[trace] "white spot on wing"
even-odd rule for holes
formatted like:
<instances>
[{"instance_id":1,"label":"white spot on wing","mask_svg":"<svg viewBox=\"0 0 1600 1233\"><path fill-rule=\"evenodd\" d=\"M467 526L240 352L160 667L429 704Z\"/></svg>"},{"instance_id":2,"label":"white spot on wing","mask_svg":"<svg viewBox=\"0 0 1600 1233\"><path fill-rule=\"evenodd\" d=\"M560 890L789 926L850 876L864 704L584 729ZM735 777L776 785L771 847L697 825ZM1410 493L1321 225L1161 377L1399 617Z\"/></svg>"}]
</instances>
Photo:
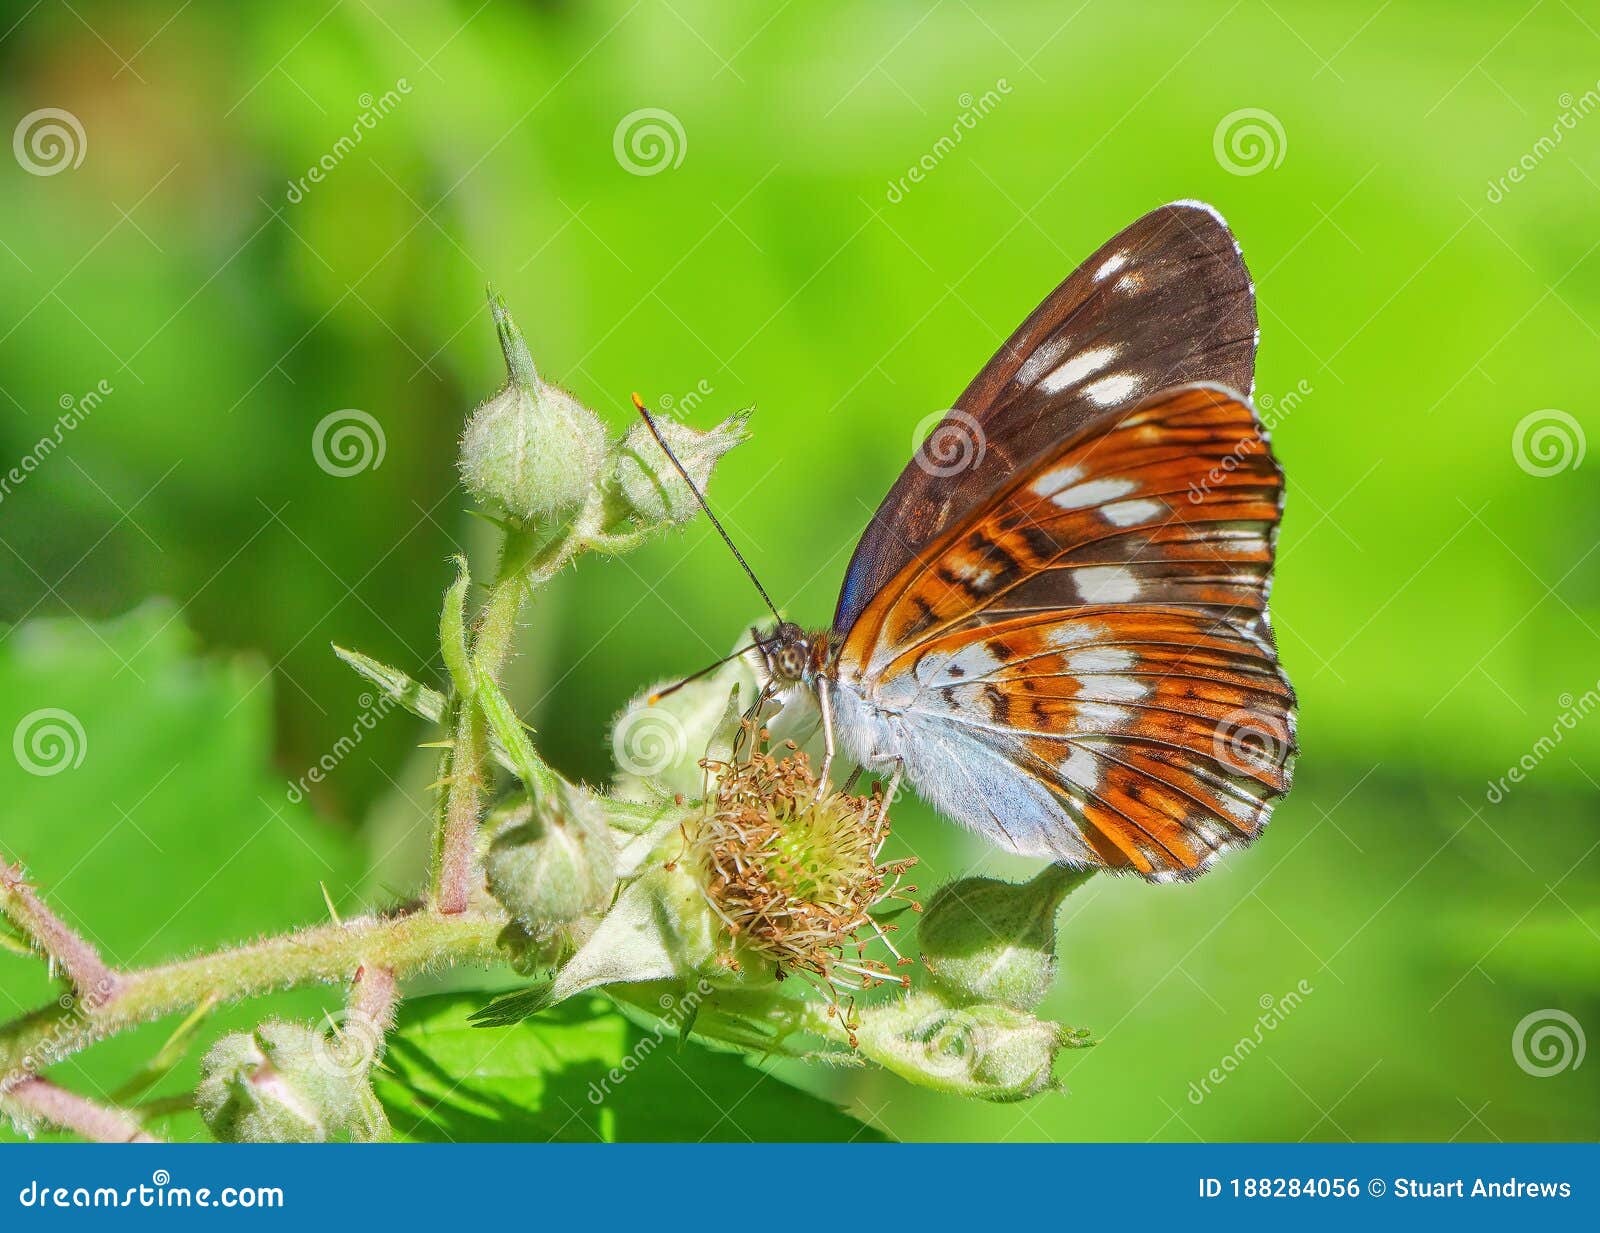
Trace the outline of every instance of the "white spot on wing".
<instances>
[{"instance_id":1,"label":"white spot on wing","mask_svg":"<svg viewBox=\"0 0 1600 1233\"><path fill-rule=\"evenodd\" d=\"M1084 387L1084 394L1100 406L1110 406L1123 402L1138 391L1141 385L1141 379L1131 374L1113 374L1099 379Z\"/></svg>"},{"instance_id":2,"label":"white spot on wing","mask_svg":"<svg viewBox=\"0 0 1600 1233\"><path fill-rule=\"evenodd\" d=\"M1051 469L1038 477L1029 487L1034 494L1043 497L1048 497L1069 485L1076 483L1082 477L1082 469L1076 466L1064 466Z\"/></svg>"},{"instance_id":3,"label":"white spot on wing","mask_svg":"<svg viewBox=\"0 0 1600 1233\"><path fill-rule=\"evenodd\" d=\"M1081 620L1065 621L1051 629L1047 639L1053 647L1065 647L1079 645L1097 640L1103 637L1105 632L1099 625Z\"/></svg>"},{"instance_id":4,"label":"white spot on wing","mask_svg":"<svg viewBox=\"0 0 1600 1233\"><path fill-rule=\"evenodd\" d=\"M1129 260L1127 252L1117 252L1105 260L1096 271L1093 277L1095 282L1102 282L1126 266Z\"/></svg>"},{"instance_id":5,"label":"white spot on wing","mask_svg":"<svg viewBox=\"0 0 1600 1233\"><path fill-rule=\"evenodd\" d=\"M1074 709L1074 722L1080 728L1094 732L1104 732L1118 729L1132 718L1132 712L1124 707L1095 702L1077 702Z\"/></svg>"},{"instance_id":6,"label":"white spot on wing","mask_svg":"<svg viewBox=\"0 0 1600 1233\"><path fill-rule=\"evenodd\" d=\"M1041 389L1047 392L1055 393L1076 385L1105 367L1115 359L1122 349L1118 346L1108 345L1091 348L1073 355L1047 375L1039 384Z\"/></svg>"},{"instance_id":7,"label":"white spot on wing","mask_svg":"<svg viewBox=\"0 0 1600 1233\"><path fill-rule=\"evenodd\" d=\"M1000 661L989 651L984 642L973 642L962 646L957 652L935 651L925 655L916 665L916 675L919 681L931 685L957 684L985 677L1001 667Z\"/></svg>"},{"instance_id":8,"label":"white spot on wing","mask_svg":"<svg viewBox=\"0 0 1600 1233\"><path fill-rule=\"evenodd\" d=\"M1019 367L1014 379L1021 385L1031 385L1042 375L1057 366L1063 356L1071 350L1072 340L1065 334L1058 333L1040 343L1027 357Z\"/></svg>"},{"instance_id":9,"label":"white spot on wing","mask_svg":"<svg viewBox=\"0 0 1600 1233\"><path fill-rule=\"evenodd\" d=\"M1084 686L1085 690L1101 700L1118 702L1136 702L1145 697L1150 691L1146 683L1134 677L1114 676L1097 677L1092 683Z\"/></svg>"},{"instance_id":10,"label":"white spot on wing","mask_svg":"<svg viewBox=\"0 0 1600 1233\"><path fill-rule=\"evenodd\" d=\"M1155 520L1161 516L1166 508L1162 503L1152 500L1133 500L1105 505L1100 514L1109 522L1118 527L1126 527Z\"/></svg>"},{"instance_id":11,"label":"white spot on wing","mask_svg":"<svg viewBox=\"0 0 1600 1233\"><path fill-rule=\"evenodd\" d=\"M1100 780L1100 770L1097 759L1089 750L1081 747L1074 747L1069 755L1062 761L1060 768L1065 778L1071 782L1088 791L1093 791L1098 788Z\"/></svg>"},{"instance_id":12,"label":"white spot on wing","mask_svg":"<svg viewBox=\"0 0 1600 1233\"><path fill-rule=\"evenodd\" d=\"M1121 672L1132 668L1137 661L1137 654L1125 648L1090 647L1073 653L1066 660L1069 671L1080 674Z\"/></svg>"},{"instance_id":13,"label":"white spot on wing","mask_svg":"<svg viewBox=\"0 0 1600 1233\"><path fill-rule=\"evenodd\" d=\"M1132 491L1136 486L1133 481L1118 479L1099 479L1062 489L1051 498L1054 504L1064 509L1074 509L1097 505L1113 500Z\"/></svg>"},{"instance_id":14,"label":"white spot on wing","mask_svg":"<svg viewBox=\"0 0 1600 1233\"><path fill-rule=\"evenodd\" d=\"M1139 594L1140 588L1138 581L1127 568L1120 566L1097 566L1077 570L1075 582L1079 596L1085 603L1117 603L1130 601Z\"/></svg>"}]
</instances>

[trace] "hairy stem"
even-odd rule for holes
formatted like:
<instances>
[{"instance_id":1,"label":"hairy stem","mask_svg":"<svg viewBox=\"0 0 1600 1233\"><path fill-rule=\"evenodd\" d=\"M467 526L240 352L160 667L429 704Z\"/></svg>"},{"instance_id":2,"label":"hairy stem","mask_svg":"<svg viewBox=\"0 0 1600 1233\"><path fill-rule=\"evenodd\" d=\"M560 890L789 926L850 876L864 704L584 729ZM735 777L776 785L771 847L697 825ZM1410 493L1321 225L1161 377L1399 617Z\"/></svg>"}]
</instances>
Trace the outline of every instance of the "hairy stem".
<instances>
[{"instance_id":1,"label":"hairy stem","mask_svg":"<svg viewBox=\"0 0 1600 1233\"><path fill-rule=\"evenodd\" d=\"M457 699L444 799L435 846L433 898L437 911L449 915L466 911L483 879L477 852L477 834L489 779L487 729L482 709L474 699ZM526 528L509 528L502 546L499 572L475 624L471 652L474 668L480 677L497 686L513 643L522 607L530 592L556 574L584 545L583 532L569 524L542 538Z\"/></svg>"},{"instance_id":2,"label":"hairy stem","mask_svg":"<svg viewBox=\"0 0 1600 1233\"><path fill-rule=\"evenodd\" d=\"M36 1118L57 1127L71 1131L90 1141L117 1143L137 1142L150 1143L160 1141L143 1129L137 1120L123 1111L102 1105L40 1078L26 1078L5 1091L4 1101L25 1118Z\"/></svg>"},{"instance_id":3,"label":"hairy stem","mask_svg":"<svg viewBox=\"0 0 1600 1233\"><path fill-rule=\"evenodd\" d=\"M66 998L0 1026L0 1094L4 1094L42 1069L78 1052L94 1042L143 1023L192 1008L208 998L229 1002L305 985L345 981L362 966L381 966L398 977L451 963L492 962L498 957L496 937L506 920L497 912L474 912L445 916L420 909L389 916L370 916L306 929L177 962L121 974L115 998L104 1002Z\"/></svg>"},{"instance_id":4,"label":"hairy stem","mask_svg":"<svg viewBox=\"0 0 1600 1233\"><path fill-rule=\"evenodd\" d=\"M349 1011L372 1025L379 1031L386 1033L393 1026L399 998L397 978L393 968L376 964L365 964L356 972L349 1001Z\"/></svg>"},{"instance_id":5,"label":"hairy stem","mask_svg":"<svg viewBox=\"0 0 1600 1233\"><path fill-rule=\"evenodd\" d=\"M26 881L23 869L0 858L0 911L16 925L35 946L60 968L80 998L108 999L115 991L116 978L95 947L73 930L50 909Z\"/></svg>"}]
</instances>

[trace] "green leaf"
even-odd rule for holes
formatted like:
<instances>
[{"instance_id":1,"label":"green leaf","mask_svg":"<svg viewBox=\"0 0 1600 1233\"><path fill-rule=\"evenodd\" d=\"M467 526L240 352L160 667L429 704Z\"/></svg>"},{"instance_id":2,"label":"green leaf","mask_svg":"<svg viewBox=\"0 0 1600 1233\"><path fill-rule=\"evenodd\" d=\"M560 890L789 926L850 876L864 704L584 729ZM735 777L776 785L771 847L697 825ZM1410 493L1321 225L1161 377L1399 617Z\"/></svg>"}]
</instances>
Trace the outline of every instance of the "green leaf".
<instances>
[{"instance_id":1,"label":"green leaf","mask_svg":"<svg viewBox=\"0 0 1600 1233\"><path fill-rule=\"evenodd\" d=\"M446 703L444 695L419 683L403 672L360 653L334 644L332 648L336 656L353 668L359 675L379 686L389 696L413 714L436 723L442 722Z\"/></svg>"},{"instance_id":2,"label":"green leaf","mask_svg":"<svg viewBox=\"0 0 1600 1233\"><path fill-rule=\"evenodd\" d=\"M715 1053L640 1029L602 999L580 998L510 1027L480 1027L470 1021L482 997L443 995L406 1003L375 1086L399 1139L415 1141L876 1141L882 1136L828 1103L791 1086L734 1055Z\"/></svg>"},{"instance_id":3,"label":"green leaf","mask_svg":"<svg viewBox=\"0 0 1600 1233\"><path fill-rule=\"evenodd\" d=\"M273 702L262 663L242 658L200 658L172 606L151 604L113 622L42 621L11 628L0 639L0 739L0 784L0 852L23 864L47 902L117 965L144 966L326 917L321 882L345 911L360 908L361 866L354 842L314 817L299 788L303 770L271 768ZM113 1091L159 1057L174 1025L170 1021L114 1038L51 1069L52 1078L94 1097ZM0 1016L8 1017L56 999L59 991L40 960L0 951ZM314 1015L339 997L327 989L218 1010L205 1034L251 1025L267 1013ZM193 1086L197 1066L192 1055L156 1086L158 1096ZM61 743L43 740L52 723Z\"/></svg>"}]
</instances>

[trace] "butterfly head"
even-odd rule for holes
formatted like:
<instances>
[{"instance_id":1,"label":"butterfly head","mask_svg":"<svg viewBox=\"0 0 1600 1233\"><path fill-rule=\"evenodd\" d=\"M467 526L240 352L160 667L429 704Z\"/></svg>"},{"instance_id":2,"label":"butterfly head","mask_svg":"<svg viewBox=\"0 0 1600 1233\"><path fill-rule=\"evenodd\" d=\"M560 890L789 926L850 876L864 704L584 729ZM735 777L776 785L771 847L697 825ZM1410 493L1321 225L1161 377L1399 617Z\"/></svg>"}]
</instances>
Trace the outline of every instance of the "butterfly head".
<instances>
[{"instance_id":1,"label":"butterfly head","mask_svg":"<svg viewBox=\"0 0 1600 1233\"><path fill-rule=\"evenodd\" d=\"M782 621L770 630L752 629L752 634L769 680L777 685L812 684L825 665L829 649L829 640L825 634L809 633L793 622Z\"/></svg>"}]
</instances>

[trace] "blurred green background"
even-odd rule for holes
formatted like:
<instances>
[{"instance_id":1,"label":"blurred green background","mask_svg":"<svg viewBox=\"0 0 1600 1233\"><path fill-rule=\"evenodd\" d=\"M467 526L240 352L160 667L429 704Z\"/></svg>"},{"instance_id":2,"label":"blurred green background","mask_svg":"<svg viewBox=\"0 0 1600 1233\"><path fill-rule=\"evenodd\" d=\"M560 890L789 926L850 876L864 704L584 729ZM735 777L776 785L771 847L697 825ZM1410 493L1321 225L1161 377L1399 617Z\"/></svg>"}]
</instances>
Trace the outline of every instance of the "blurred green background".
<instances>
[{"instance_id":1,"label":"blurred green background","mask_svg":"<svg viewBox=\"0 0 1600 1233\"><path fill-rule=\"evenodd\" d=\"M65 619L0 641L0 729L42 706L112 708L81 771L46 779L5 772L0 841L121 958L145 960L321 914L320 879L345 906L414 887L429 768L409 754L418 728L388 719L300 806L284 790L357 722L360 687L327 651L334 640L437 679L436 606L452 551L485 545L456 485L453 446L465 414L503 378L482 287L503 291L544 369L623 429L633 388L701 426L753 403L755 440L723 463L711 495L764 581L799 620L825 623L855 536L913 448L915 425L950 401L1003 337L1078 261L1135 216L1173 197L1213 201L1234 227L1257 282L1262 324L1257 393L1281 410L1275 440L1290 481L1274 610L1283 655L1302 697L1300 780L1262 842L1192 887L1097 882L1068 902L1063 978L1045 1010L1104 1038L1062 1068L1067 1090L1016 1106L976 1106L920 1093L885 1075L792 1074L894 1137L945 1139L1591 1139L1600 1134L1600 1065L1538 1077L1519 1064L1513 1041L1525 1016L1553 1009L1600 1027L1600 810L1597 805L1600 500L1584 460L1600 375L1600 17L1576 3L806 3L407 1L227 6L41 1L0 19L0 118L18 130L42 107L71 112L79 161L34 175L24 144L0 168L0 462L29 456L71 400L110 391L0 503L0 620ZM759 607L704 523L624 560L583 563L537 602L515 692L558 766L595 781L608 775L607 720L645 681L684 673L724 650ZM897 827L931 882L971 869L1019 872L917 807ZM363 410L382 429L382 465L335 477L312 456L317 425L341 409ZM666 161L628 166L625 119L645 108L668 112ZM1197 1087L1300 981L1313 989L1220 1084ZM24 960L0 955L0 1011L40 996ZM225 722L161 726L159 714L214 689ZM1265 151L1227 148L1230 116L1261 109ZM89 638L72 626L124 614L154 595L172 602ZM88 676L51 658L74 639L102 659ZM291 872L276 895L244 876L260 861ZM214 665L174 667L187 627ZM1526 757L1524 782L1489 788ZM921 183L892 188L929 155Z\"/></svg>"}]
</instances>

